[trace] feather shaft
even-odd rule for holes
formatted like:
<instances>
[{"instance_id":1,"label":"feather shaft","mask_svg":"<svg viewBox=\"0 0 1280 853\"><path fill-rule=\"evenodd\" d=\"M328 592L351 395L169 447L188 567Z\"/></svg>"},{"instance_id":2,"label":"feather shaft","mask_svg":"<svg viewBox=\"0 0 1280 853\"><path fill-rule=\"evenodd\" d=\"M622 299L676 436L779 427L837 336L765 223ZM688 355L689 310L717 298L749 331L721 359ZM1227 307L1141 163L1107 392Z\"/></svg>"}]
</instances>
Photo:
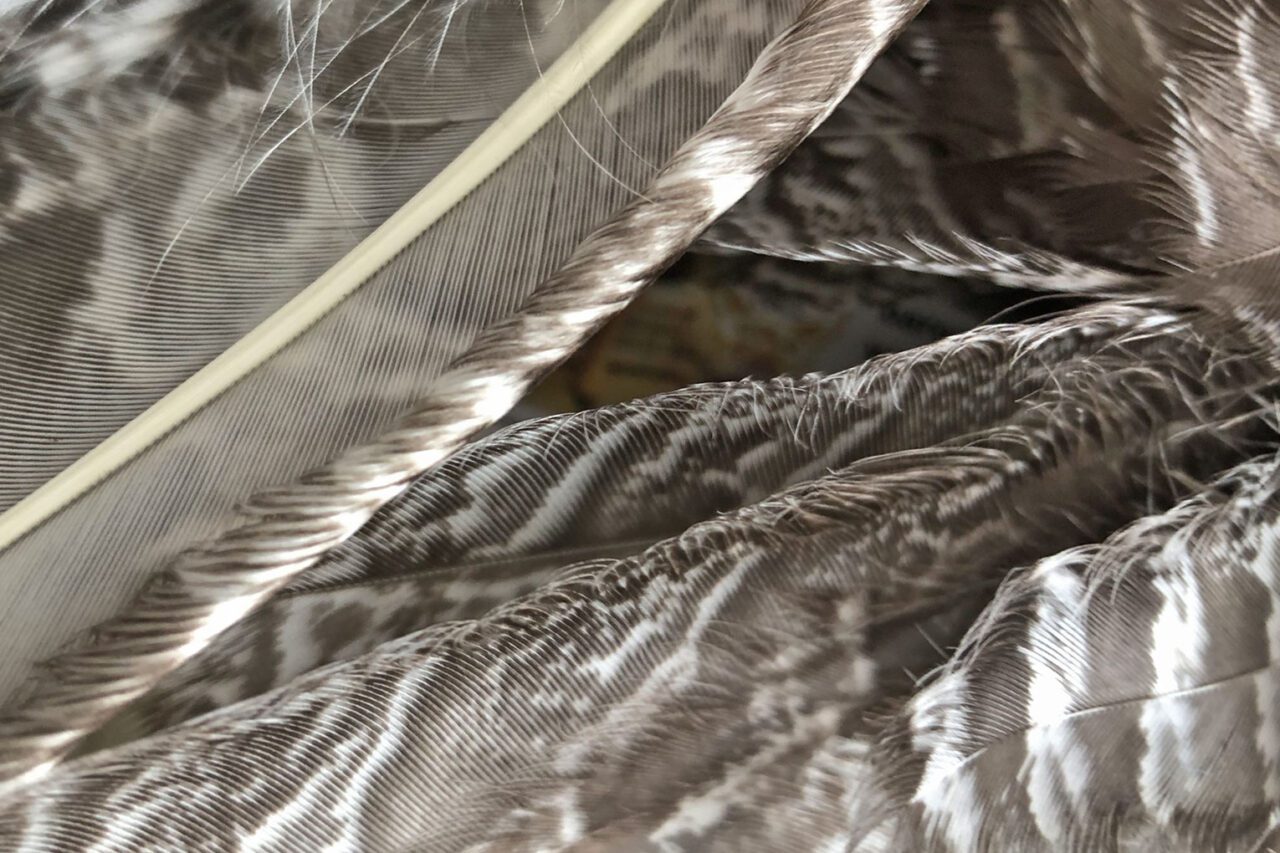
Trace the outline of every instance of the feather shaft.
<instances>
[{"instance_id":1,"label":"feather shaft","mask_svg":"<svg viewBox=\"0 0 1280 853\"><path fill-rule=\"evenodd\" d=\"M116 433L0 516L0 549L4 549L153 444L197 410L208 404L316 323L455 206L506 161L569 101L663 4L666 0L618 0L602 11L578 40L462 153L412 199L328 271L237 342Z\"/></svg>"},{"instance_id":2,"label":"feather shaft","mask_svg":"<svg viewBox=\"0 0 1280 853\"><path fill-rule=\"evenodd\" d=\"M679 149L642 196L582 243L559 271L541 284L517 314L490 327L438 382L421 406L377 442L353 450L292 486L260 494L245 505L240 523L204 546L186 553L147 588L124 614L95 629L91 638L59 659L68 679L38 681L0 715L0 779L31 779L50 769L75 743L192 656L359 529L381 507L423 473L504 414L535 381L570 354L676 258L715 220L826 118L898 30L924 5L924 0L812 0L795 24L763 51L745 82L699 132Z\"/></svg>"}]
</instances>

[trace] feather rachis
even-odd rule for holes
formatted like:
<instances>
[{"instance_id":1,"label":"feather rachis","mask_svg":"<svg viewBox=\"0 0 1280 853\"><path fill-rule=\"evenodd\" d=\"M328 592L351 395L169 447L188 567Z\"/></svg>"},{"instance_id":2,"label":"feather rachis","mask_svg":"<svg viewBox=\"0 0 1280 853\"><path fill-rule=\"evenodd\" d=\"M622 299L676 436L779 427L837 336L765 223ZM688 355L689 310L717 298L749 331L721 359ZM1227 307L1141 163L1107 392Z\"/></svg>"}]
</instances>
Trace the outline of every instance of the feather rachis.
<instances>
[{"instance_id":1,"label":"feather rachis","mask_svg":"<svg viewBox=\"0 0 1280 853\"><path fill-rule=\"evenodd\" d=\"M751 77L699 133L661 171L645 195L579 247L558 274L547 280L515 316L488 328L436 386L435 396L376 444L348 452L334 470L315 472L293 489L263 493L244 509L245 524L202 552L187 552L181 565L140 598L135 615L97 630L97 651L87 651L84 661L104 659L103 644L130 643L134 618L148 623L147 609L182 610L202 626L163 652L150 650L133 664L158 675L173 669L331 548L354 533L380 505L402 491L410 480L506 413L535 379L556 364L679 254L701 231L826 116L915 7L818 3L763 53ZM122 688L90 714L95 725L141 691L138 678L120 679L118 664L110 664L99 677ZM852 64L841 54L812 48L840 36L865 45ZM282 549L278 539L283 518L297 525L295 543ZM642 263L618 252L628 246L644 246L650 254ZM66 747L64 736L34 735L33 739L57 750ZM250 556L254 539L276 555L267 559ZM84 714L87 707L78 702L64 709L74 717ZM780 92L780 75L799 85ZM781 65L782 57L794 57L798 65ZM326 508L321 514L307 508L314 503Z\"/></svg>"},{"instance_id":2,"label":"feather rachis","mask_svg":"<svg viewBox=\"0 0 1280 853\"><path fill-rule=\"evenodd\" d=\"M1276 836L1274 503L1275 385L1273 71L1260 62L1279 29L1273 4L1256 0L983 2L936 0L821 130L710 233L710 248L920 268L1101 295L1105 306L1030 327L995 326L833 378L709 388L515 430L423 474L302 577L264 591L257 614L225 600L213 615L186 607L191 589L226 597L225 579L198 568L153 588L156 619L193 634L195 705L179 709L170 729L101 732L133 743L74 760L19 793L0 827L32 845L88 839L115 820L119 841L178 844L196 839L384 845L436 817L430 844L491 849L649 847L720 849L996 850L1263 850ZM336 124L349 139L407 130L365 82L395 78L395 49L324 56L304 3L286 21L288 114L262 113L271 129L319 144ZM167 651L126 614L84 654L54 663L70 676L48 706L78 709L121 701L119 675L156 688L144 701L185 700L147 656ZM325 477L277 504L272 534L289 532L331 510ZM604 119L610 143L647 162L651 121L624 109ZM320 149L307 185L355 213L360 197L343 193L342 157ZM644 185L566 118L563 128L624 195ZM463 299L436 313L458 320L460 353L492 318ZM288 161L288 146L244 165L248 192ZM616 511L635 524L637 539L608 542L595 524ZM259 631L270 665L257 672L240 630ZM654 445L619 439L619 423L659 432ZM379 384L403 383L407 403L421 384L392 369ZM93 517L82 528L151 541ZM432 4L455 33L460 5ZM44 191L23 176L20 208ZM369 477L393 476L368 456Z\"/></svg>"},{"instance_id":3,"label":"feather rachis","mask_svg":"<svg viewBox=\"0 0 1280 853\"><path fill-rule=\"evenodd\" d=\"M1142 634L1174 611L1200 601L1230 613L1259 596L1241 588L1240 565L1216 572L1221 553L1254 547L1240 539L1239 513L1257 514L1259 489L1268 469L1266 458L1238 469L1224 482L1245 484L1215 498L1211 492L1114 536L1104 547L1069 552L1009 578L986 615L978 621L937 684L926 689L910 706L912 736L903 732L902 748L929 758L920 786L914 789L914 808L924 810L919 839L933 849L981 849L1019 839L1026 849L1115 849L1134 833L1149 833L1178 849L1248 849L1237 845L1254 838L1270 815L1274 768L1258 776L1265 784L1253 796L1232 785L1225 790L1219 772L1246 772L1253 739L1266 733L1242 719L1218 744L1233 757L1230 771L1220 764L1197 765L1204 778L1175 781L1177 744L1160 742L1159 717L1110 719L1144 706L1154 713L1156 704L1216 691L1227 702L1236 679L1266 678L1276 665L1263 642L1247 672L1227 663L1265 623L1247 619L1236 623L1240 631L1212 636L1229 655L1210 671L1196 669L1210 660L1205 647L1188 658L1161 657ZM985 841L951 834L949 808L937 785L963 785L970 768L999 758L1025 737L1028 762L1037 756L1036 731L1047 747L1059 727L1060 770L1075 786L1075 798L1058 800L1055 820L1037 815L1037 794L1029 791L1031 812L995 824L981 819L1003 784L1010 790L1034 784L1031 778L1013 774L976 797L965 820L982 822L994 833ZM995 659L1023 657L1080 677L1063 707L1038 719L1024 703L1050 694L1034 687L1024 670L995 668ZM994 708L975 703L977 690L1011 697L1007 723L991 715ZM1166 639L1190 651L1207 636L1198 621ZM1067 642L1071 624L1089 625L1089 646ZM1223 585L1217 589L1162 588L1163 579ZM1056 619L1042 608L1067 592L1063 601L1069 620ZM1146 742L1146 757L1122 746L1127 732ZM964 716L963 707L980 710L987 723ZM1073 769L1065 763L1073 750L1082 763ZM1273 601L1275 591L1263 588L1261 602ZM1053 635L1036 641L1036 625ZM1026 681L1022 700L1013 686ZM1266 542L1266 526L1253 535ZM1111 753L1097 737L1115 743Z\"/></svg>"},{"instance_id":4,"label":"feather rachis","mask_svg":"<svg viewBox=\"0 0 1280 853\"><path fill-rule=\"evenodd\" d=\"M654 2L646 6L627 4L628 14L603 18L599 29L586 32L581 43L593 52L574 50L569 60L552 69L425 189L325 275L148 410L59 475L0 516L0 548L5 547L150 445L193 411L198 410L307 329L456 204L540 128L578 88L661 4Z\"/></svg>"}]
</instances>

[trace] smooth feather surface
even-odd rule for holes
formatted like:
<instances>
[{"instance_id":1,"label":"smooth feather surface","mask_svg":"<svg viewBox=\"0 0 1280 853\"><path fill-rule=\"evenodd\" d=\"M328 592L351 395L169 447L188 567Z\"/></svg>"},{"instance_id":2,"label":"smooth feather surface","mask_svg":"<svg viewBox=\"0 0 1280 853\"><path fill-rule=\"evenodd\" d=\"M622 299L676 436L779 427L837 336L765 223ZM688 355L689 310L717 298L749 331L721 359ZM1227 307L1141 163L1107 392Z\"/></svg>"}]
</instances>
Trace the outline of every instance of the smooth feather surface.
<instances>
[{"instance_id":1,"label":"smooth feather surface","mask_svg":"<svg viewBox=\"0 0 1280 853\"><path fill-rule=\"evenodd\" d=\"M605 4L546 5L467 2L328 4L313 11L288 3L212 4L193 0L128 4L36 4L5 17L3 84L8 94L3 144L9 193L4 225L4 334L13 343L4 354L4 461L0 505L7 509L116 431L256 326L351 250L458 156L586 27ZM475 321L436 325L436 363L463 344ZM513 300L504 283L492 285L496 301ZM477 289L473 311L489 300Z\"/></svg>"}]
</instances>

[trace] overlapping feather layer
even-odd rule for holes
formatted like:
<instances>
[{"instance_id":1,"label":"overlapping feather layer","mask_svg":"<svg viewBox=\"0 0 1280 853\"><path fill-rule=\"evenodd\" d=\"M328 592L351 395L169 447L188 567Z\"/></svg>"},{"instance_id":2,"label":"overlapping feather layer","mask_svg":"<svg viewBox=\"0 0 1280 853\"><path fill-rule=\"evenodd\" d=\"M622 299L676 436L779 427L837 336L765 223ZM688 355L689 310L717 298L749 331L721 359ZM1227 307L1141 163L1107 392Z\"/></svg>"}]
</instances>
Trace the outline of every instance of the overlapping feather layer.
<instances>
[{"instance_id":1,"label":"overlapping feather layer","mask_svg":"<svg viewBox=\"0 0 1280 853\"><path fill-rule=\"evenodd\" d=\"M29 849L816 850L899 851L1262 851L1280 844L1280 617L1276 442L1278 174L1280 7L1272 0L933 0L810 140L706 234L701 251L925 270L1089 295L1097 304L1034 323L991 325L833 375L701 386L593 411L518 424L465 448L394 495L361 530L145 688L70 761L0 801L0 845ZM445 133L471 128L470 61L449 32L512 49L495 2L387 4L385 20L347 6L314 17L290 4L220 17L201 4L143 2L40 6L6 57L7 160L22 165L1 196L13 278L3 327L12 338L4 481L25 490L203 358L289 288L257 286L263 264L305 281L329 234L395 206L398 168L426 174ZM722 0L673 6L563 117L568 136L537 142L506 178L584 209L545 253L527 258L553 208L498 192L401 270L282 369L343 368L344 340L369 356L341 382L356 420L298 452L316 460L366 437L493 318L509 310L706 118L794 9ZM125 210L127 227L71 248L78 263L51 251L46 205L111 221L129 192L158 195L165 148L200 122L227 135L207 140L210 169L248 177L222 187L244 212L318 193L335 201L286 239L185 220L210 199L198 174L178 176L172 211ZM140 526L117 528L100 499L32 546L0 556L31 578L42 554L91 565L104 547L137 585L169 554L217 529L193 498L193 528L160 545L153 509L129 506ZM794 43L819 49L839 22L870 34L909 14L890 0L830 0L805 7ZM562 50L584 3L519 4L535 63ZM162 271L178 305L245 291L192 333L151 316L170 291L140 289L121 272ZM39 693L65 709L95 702L74 654L45 670ZM520 268L520 283L485 309L465 286L495 254ZM339 204L333 188L360 175L333 147L381 152L375 194ZM102 373L117 408L77 405L99 392L76 337L125 347ZM438 90L407 75L384 37L417 29L405 56L427 56ZM438 299L415 296L404 281L424 270L457 272ZM75 282L92 267L92 294L74 311L41 281ZM210 54L210 21L236 22L237 51ZM66 413L67 445L43 447L44 417ZM653 65L693 44L681 84ZM324 409L318 373L294 415L302 421ZM223 425L186 438L214 450L238 432ZM494 92L520 80L497 62L483 64ZM99 156L110 139L129 152L118 169ZM130 40L103 35L121 22L145 23ZM102 323L122 315L138 332L118 336ZM57 540L79 524L104 539ZM253 122L227 123L229 96ZM45 405L41 370L61 389ZM96 673L130 663L105 654ZM126 595L94 605L110 616ZM228 493L253 491L236 473Z\"/></svg>"}]
</instances>

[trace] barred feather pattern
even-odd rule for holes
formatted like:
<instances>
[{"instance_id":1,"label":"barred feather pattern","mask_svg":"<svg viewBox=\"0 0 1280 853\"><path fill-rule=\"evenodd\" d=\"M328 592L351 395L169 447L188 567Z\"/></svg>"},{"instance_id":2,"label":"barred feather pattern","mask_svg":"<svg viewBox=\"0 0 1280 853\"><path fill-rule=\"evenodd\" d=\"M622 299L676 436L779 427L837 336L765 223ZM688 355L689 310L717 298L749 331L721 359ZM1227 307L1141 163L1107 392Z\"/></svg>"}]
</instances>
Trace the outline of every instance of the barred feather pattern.
<instances>
[{"instance_id":1,"label":"barred feather pattern","mask_svg":"<svg viewBox=\"0 0 1280 853\"><path fill-rule=\"evenodd\" d=\"M0 718L4 747L0 760L0 777L11 778L46 768L76 740L101 723L361 527L380 506L404 490L409 482L508 411L536 379L566 356L679 255L710 224L822 121L921 2L814 0L797 23L762 54L751 77L698 134L678 152L639 199L581 245L558 272L542 284L517 314L482 333L458 364L441 376L430 397L379 441L350 451L330 466L311 473L295 486L259 494L243 509L243 520L199 551L188 552L121 617L96 629L92 644L60 661L68 678L56 684L43 680ZM157 635L156 616L168 627Z\"/></svg>"},{"instance_id":2,"label":"barred feather pattern","mask_svg":"<svg viewBox=\"0 0 1280 853\"><path fill-rule=\"evenodd\" d=\"M1073 290L1113 289L1136 273L1161 271L1161 258L1142 243L1139 223L1150 229L1160 210L1140 197L1142 186L1156 176L1132 134L1134 103L1115 104L1093 90L1062 42L1070 37L1054 28L1056 2L933 2L908 28L826 125L714 227L705 239L713 245L808 260L850 260L951 274L978 275L997 281ZM1065 30L1088 22L1089 11L1061 18ZM999 96L974 98L974 91L999 92Z\"/></svg>"},{"instance_id":3,"label":"barred feather pattern","mask_svg":"<svg viewBox=\"0 0 1280 853\"><path fill-rule=\"evenodd\" d=\"M1243 465L1168 513L1142 520L1098 546L1068 551L1011 576L938 677L908 703L883 762L911 802L898 844L903 850L1084 850L1257 851L1273 844L1280 799L1280 629L1280 565L1276 558L1280 462L1270 454Z\"/></svg>"},{"instance_id":4,"label":"barred feather pattern","mask_svg":"<svg viewBox=\"0 0 1280 853\"><path fill-rule=\"evenodd\" d=\"M1073 0L966 2L933 2L837 112L835 120L757 188L707 235L712 245L805 259L847 259L1067 290L1138 291L1156 287L1202 303L1229 302L1247 325L1255 325L1260 307L1272 305L1271 274L1247 275L1257 254L1270 255L1278 239L1275 127L1280 84L1266 58L1280 49L1280 17L1272 0L1128 0L1107 4ZM975 87L1001 95L974 99Z\"/></svg>"},{"instance_id":5,"label":"barred feather pattern","mask_svg":"<svg viewBox=\"0 0 1280 853\"><path fill-rule=\"evenodd\" d=\"M1035 328L993 327L836 377L698 389L635 405L517 427L431 468L485 424L774 163L763 155L695 198L663 185L590 242L515 322L491 331L477 357L446 377L438 403L385 444L347 459L371 485L354 505L328 499L340 478L322 474L258 504L257 536L317 526L288 561L246 574L237 532L166 579L90 647L53 663L29 704L5 720L10 773L58 758L77 737L139 698L99 751L50 770L0 803L0 844L32 850L163 848L846 850L873 851L1262 851L1280 843L1280 729L1277 722L1277 391L1275 69L1280 22L1273 0L1031 0L935 0L825 127L712 230L703 248L891 265L1109 295L1108 303ZM719 156L724 142L796 141L843 84L798 78L820 95L752 141L713 129L774 108L771 75L791 74L833 32L867 34L866 12L894 11L877 45L912 12L899 4L815 2L809 22L788 33L699 144ZM634 539L604 535L624 517ZM177 630L156 638L148 612ZM252 673L257 655L288 662ZM646 249L610 254L611 240ZM571 284L594 291L590 309Z\"/></svg>"},{"instance_id":6,"label":"barred feather pattern","mask_svg":"<svg viewBox=\"0 0 1280 853\"><path fill-rule=\"evenodd\" d=\"M798 14L805 0L699 0L655 17L553 120L463 202L293 343L25 537L0 551L0 622L13 627L6 655L0 657L0 702L9 703L34 664L70 646L76 636L115 615L182 551L216 534L240 501L262 488L287 482L393 427L487 323L509 314L592 230L617 212L734 89L764 45ZM84 102L83 113L64 106L84 125L71 150L72 159L124 170L122 196L94 217L76 216L75 199L97 197L73 184L58 199L70 211L38 233L67 243L50 247L38 240L9 246L19 281L0 287L0 322L11 321L42 347L40 356L0 365L6 388L0 454L13 450L21 465L0 461L0 481L47 457L77 457L81 416L95 422L112 404L140 402L116 380L139 381L151 395L171 390L169 370L211 356L204 334L185 334L188 324L219 337L243 333L223 313L240 316L245 294L283 298L274 285L312 281L286 260L279 271L253 240L238 240L242 226L270 237L280 228L307 233L347 211L318 188L314 159L330 164L366 141L364 134L330 127L328 110L311 130L340 146L302 157L305 169L271 155L246 188L227 174L185 235L199 260L173 269L125 240L98 241L98 217L113 234L141 231L158 253L179 221L153 217L148 189L168 198L169 182L130 179L133 156L164 176L188 176L187 146L217 160L235 155L219 132L223 120L161 99L151 125L144 109L120 119L77 89L39 98L26 111ZM472 37L505 20L508 41L528 42L532 26L508 0L464 0L465 8L495 9L442 48L453 74L430 73L431 86L393 115L418 119L452 97L471 107L488 102L465 62L505 53L475 50ZM457 139L444 132L406 139L395 124L377 160L382 170L367 169L332 192L389 198L422 175L408 168L418 145L448 160ZM116 79L83 83L90 96L103 89L129 104L129 72ZM254 90L230 122L248 132L264 96ZM252 201L260 195L285 206L285 214L259 225ZM313 258L306 240L305 265L350 245L321 226L325 252ZM111 144L122 125L148 137L148 147ZM337 0L314 12L322 21L362 3ZM387 67L395 79L423 72L415 51L405 67ZM460 6L457 0L406 3L409 12ZM130 245L109 263L80 255ZM133 4L97 3L94 8L125 16ZM567 27L575 16L564 6L551 23ZM0 520L0 543L17 534L7 518ZM524 54L511 68L538 79ZM65 416L65 429L44 429L45 418ZM54 355L59 367L45 369L44 355ZM104 536L81 537L87 529L110 531ZM124 312L100 318L99 306ZM311 195L295 199L298 181ZM84 380L67 389L67 373ZM401 21L387 22L393 38Z\"/></svg>"},{"instance_id":7,"label":"barred feather pattern","mask_svg":"<svg viewBox=\"0 0 1280 853\"><path fill-rule=\"evenodd\" d=\"M749 505L786 486L867 457L932 447L978 433L1006 420L1051 385L1109 358L1119 349L1163 365L1168 343L1189 331L1184 320L1137 307L1076 314L1038 326L990 326L832 376L695 388L616 407L519 425L461 451L393 501L353 538L155 687L135 710L95 739L109 744L279 686L317 665L366 653L378 643L446 619L472 618L539 585L570 561L640 550L715 514ZM895 403L910 394L911 407Z\"/></svg>"},{"instance_id":8,"label":"barred feather pattern","mask_svg":"<svg viewBox=\"0 0 1280 853\"><path fill-rule=\"evenodd\" d=\"M1130 331L1110 348L1058 371L1009 414L952 445L876 455L689 530L633 557L576 565L535 591L474 620L443 624L386 644L357 660L321 668L279 689L128 746L78 760L17 793L0 813L0 836L41 849L98 843L113 849L145 844L180 848L194 843L437 849L612 849L648 845L678 849L784 849L822 843L847 848L892 837L898 818L865 759L876 727L868 709L913 687L900 671L931 667L1010 568L1075 544L1093 541L1152 506L1167 506L1256 439L1253 366L1204 343L1185 322L1160 311L1137 311ZM751 804L787 803L767 816L796 815L794 825L756 820ZM849 756L836 776L829 763L832 751ZM802 783L825 766L824 784L812 789Z\"/></svg>"}]
</instances>

